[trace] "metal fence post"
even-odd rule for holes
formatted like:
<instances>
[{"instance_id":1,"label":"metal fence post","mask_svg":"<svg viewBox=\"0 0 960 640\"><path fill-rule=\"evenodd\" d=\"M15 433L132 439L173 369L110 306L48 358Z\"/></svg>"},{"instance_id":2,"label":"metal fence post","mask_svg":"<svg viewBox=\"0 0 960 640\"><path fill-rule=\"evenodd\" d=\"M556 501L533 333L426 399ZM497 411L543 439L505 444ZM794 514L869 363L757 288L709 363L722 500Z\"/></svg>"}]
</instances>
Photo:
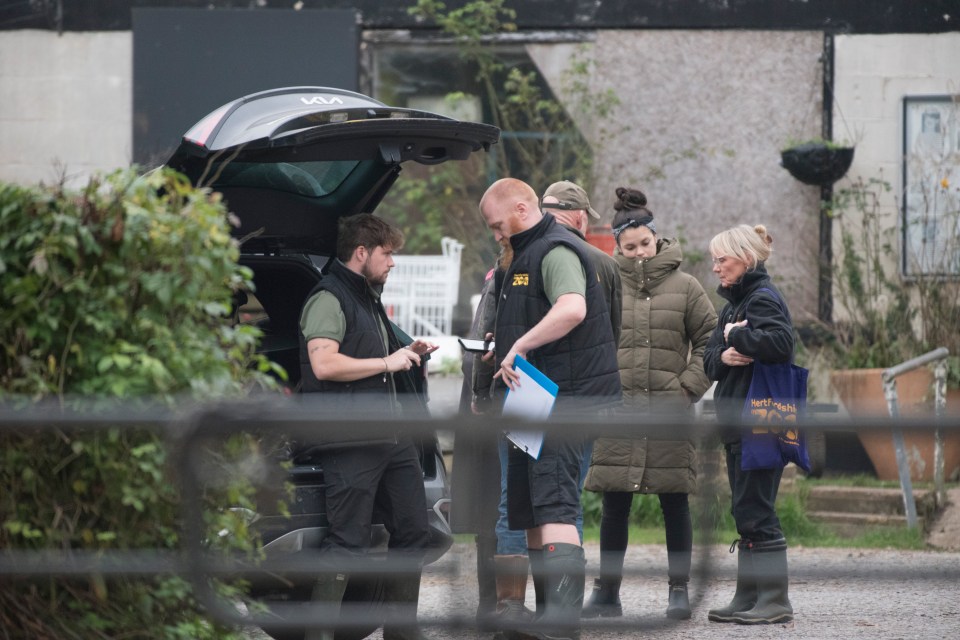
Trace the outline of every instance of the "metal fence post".
<instances>
[{"instance_id":1,"label":"metal fence post","mask_svg":"<svg viewBox=\"0 0 960 640\"><path fill-rule=\"evenodd\" d=\"M892 431L900 482L903 493L904 505L908 528L913 529L917 528L917 516L911 481L909 463L907 459L904 439L902 429L898 426L893 426ZM899 406L896 388L896 380L893 375L888 378L885 374L883 379L884 393L887 402L890 415L896 421L900 416Z\"/></svg>"},{"instance_id":2,"label":"metal fence post","mask_svg":"<svg viewBox=\"0 0 960 640\"><path fill-rule=\"evenodd\" d=\"M935 420L934 443L934 474L935 504L938 509L943 507L946 502L946 494L944 484L945 467L944 448L944 441L942 429L942 420L946 411L946 388L947 366L946 359L938 360L935 370Z\"/></svg>"}]
</instances>

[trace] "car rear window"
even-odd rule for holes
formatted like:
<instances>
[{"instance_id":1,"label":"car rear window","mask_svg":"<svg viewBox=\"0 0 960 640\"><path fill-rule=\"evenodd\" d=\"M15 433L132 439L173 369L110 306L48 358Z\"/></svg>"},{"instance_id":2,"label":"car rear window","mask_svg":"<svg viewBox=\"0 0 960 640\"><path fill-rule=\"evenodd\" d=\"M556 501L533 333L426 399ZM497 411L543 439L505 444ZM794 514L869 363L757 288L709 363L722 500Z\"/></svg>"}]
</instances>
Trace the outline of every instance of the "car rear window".
<instances>
[{"instance_id":1,"label":"car rear window","mask_svg":"<svg viewBox=\"0 0 960 640\"><path fill-rule=\"evenodd\" d=\"M210 173L214 175L220 170L220 174L214 184L214 188L230 187L240 187L261 188L282 191L304 196L319 198L334 192L358 165L359 161L343 160L335 161L279 162L275 163L228 162L214 168Z\"/></svg>"}]
</instances>

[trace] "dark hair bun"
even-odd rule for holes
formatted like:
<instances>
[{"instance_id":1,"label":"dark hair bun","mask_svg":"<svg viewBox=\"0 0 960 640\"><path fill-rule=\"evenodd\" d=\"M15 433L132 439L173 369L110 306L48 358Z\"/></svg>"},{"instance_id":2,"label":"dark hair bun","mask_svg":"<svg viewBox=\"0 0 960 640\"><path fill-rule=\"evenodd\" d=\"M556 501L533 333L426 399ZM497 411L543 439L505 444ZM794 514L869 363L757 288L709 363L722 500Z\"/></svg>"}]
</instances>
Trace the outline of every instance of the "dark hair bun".
<instances>
[{"instance_id":1,"label":"dark hair bun","mask_svg":"<svg viewBox=\"0 0 960 640\"><path fill-rule=\"evenodd\" d=\"M647 204L647 198L643 192L635 189L618 187L615 192L617 197L617 201L614 205L615 211L625 211L641 209Z\"/></svg>"}]
</instances>

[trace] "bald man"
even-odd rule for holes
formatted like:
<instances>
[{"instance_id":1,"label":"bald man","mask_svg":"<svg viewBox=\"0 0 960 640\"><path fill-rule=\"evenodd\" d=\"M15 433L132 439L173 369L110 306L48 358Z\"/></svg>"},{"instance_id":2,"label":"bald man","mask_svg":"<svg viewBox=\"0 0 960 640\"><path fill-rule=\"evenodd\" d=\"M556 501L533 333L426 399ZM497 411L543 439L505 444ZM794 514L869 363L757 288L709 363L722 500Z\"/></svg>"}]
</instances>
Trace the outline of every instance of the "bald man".
<instances>
[{"instance_id":1,"label":"bald man","mask_svg":"<svg viewBox=\"0 0 960 640\"><path fill-rule=\"evenodd\" d=\"M590 257L577 237L541 211L536 192L524 182L507 177L492 184L480 201L480 212L496 241L513 252L498 299L494 336L496 373L499 388L516 389L519 377L514 368L516 356L524 357L560 387L553 415L593 414L619 403L621 387L608 305ZM575 522L580 511L579 477L585 442L583 437L560 436L547 432L537 460L516 448L509 453L507 480L509 528L525 530L537 598L538 629L533 634L542 639L579 639L585 560Z\"/></svg>"}]
</instances>

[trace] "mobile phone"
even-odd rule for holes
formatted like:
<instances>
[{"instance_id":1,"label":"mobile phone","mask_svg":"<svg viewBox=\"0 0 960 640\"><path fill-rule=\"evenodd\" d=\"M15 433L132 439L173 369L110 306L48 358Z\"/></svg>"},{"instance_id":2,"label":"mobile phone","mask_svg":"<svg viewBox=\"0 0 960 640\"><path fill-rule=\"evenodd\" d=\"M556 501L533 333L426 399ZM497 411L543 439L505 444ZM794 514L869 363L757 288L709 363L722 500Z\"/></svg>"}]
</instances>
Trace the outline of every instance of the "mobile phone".
<instances>
[{"instance_id":1,"label":"mobile phone","mask_svg":"<svg viewBox=\"0 0 960 640\"><path fill-rule=\"evenodd\" d=\"M458 341L464 351L474 353L485 353L494 349L495 343L491 341L489 342L476 339L468 339L458 338Z\"/></svg>"}]
</instances>

